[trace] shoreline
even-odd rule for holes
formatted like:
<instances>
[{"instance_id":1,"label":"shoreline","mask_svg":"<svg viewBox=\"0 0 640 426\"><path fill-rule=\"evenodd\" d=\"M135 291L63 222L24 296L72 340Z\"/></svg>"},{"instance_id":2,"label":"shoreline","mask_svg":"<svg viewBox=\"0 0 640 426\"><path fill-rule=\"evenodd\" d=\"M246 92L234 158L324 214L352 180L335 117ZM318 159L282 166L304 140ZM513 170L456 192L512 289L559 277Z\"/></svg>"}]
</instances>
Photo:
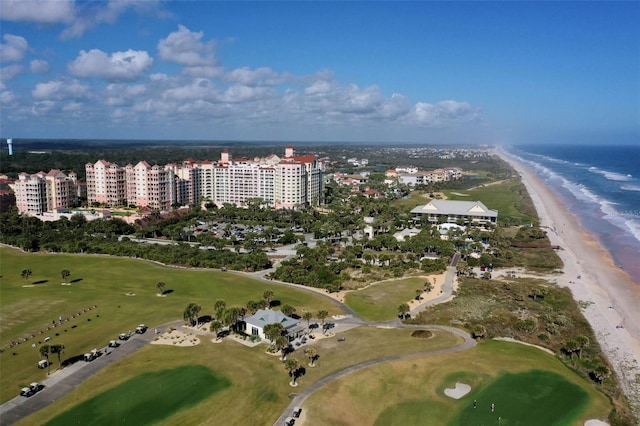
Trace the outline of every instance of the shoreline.
<instances>
[{"instance_id":1,"label":"shoreline","mask_svg":"<svg viewBox=\"0 0 640 426\"><path fill-rule=\"evenodd\" d=\"M521 162L505 153L500 147L493 152L511 166L520 176L534 205L540 220L540 226L547 226L547 235L552 245L557 245L563 249L557 252L564 264L563 274L557 277L558 285L570 288L576 301L591 302L583 311L584 317L588 320L603 351L613 368L636 416L640 415L640 385L636 382L640 374L640 316L637 311L640 304L640 288L627 273L618 267L608 251L600 245L594 237L580 226L575 215L566 208L557 194L552 191L536 173Z\"/></svg>"}]
</instances>

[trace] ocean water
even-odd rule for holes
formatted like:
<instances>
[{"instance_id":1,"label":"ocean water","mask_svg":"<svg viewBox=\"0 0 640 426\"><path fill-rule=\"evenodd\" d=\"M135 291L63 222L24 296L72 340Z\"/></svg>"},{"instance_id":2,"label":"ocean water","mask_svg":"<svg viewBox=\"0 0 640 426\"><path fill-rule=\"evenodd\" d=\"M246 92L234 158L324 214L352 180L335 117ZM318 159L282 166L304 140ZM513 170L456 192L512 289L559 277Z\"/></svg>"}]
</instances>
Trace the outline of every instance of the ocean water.
<instances>
[{"instance_id":1,"label":"ocean water","mask_svg":"<svg viewBox=\"0 0 640 426\"><path fill-rule=\"evenodd\" d=\"M539 175L542 179L563 201L568 209L577 216L581 226L597 238L601 245L609 251L616 264L632 276L635 282L640 284L640 143L639 145L613 146L539 145L506 147L505 151L522 161Z\"/></svg>"}]
</instances>

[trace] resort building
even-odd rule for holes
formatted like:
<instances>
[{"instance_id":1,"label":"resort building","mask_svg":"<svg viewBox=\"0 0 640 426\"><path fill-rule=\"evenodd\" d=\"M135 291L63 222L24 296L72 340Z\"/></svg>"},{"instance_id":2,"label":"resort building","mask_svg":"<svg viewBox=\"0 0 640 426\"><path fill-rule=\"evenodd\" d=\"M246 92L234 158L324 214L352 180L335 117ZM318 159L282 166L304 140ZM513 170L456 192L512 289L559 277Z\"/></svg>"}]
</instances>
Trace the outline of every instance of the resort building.
<instances>
[{"instance_id":1,"label":"resort building","mask_svg":"<svg viewBox=\"0 0 640 426\"><path fill-rule=\"evenodd\" d=\"M31 215L37 215L47 211L62 208L69 208L77 205L78 201L76 185L77 183L77 175L71 171L68 175L59 170L54 169L47 173L41 172L31 175L24 173L20 173L17 180L11 185L15 195L17 208L20 213Z\"/></svg>"},{"instance_id":2,"label":"resort building","mask_svg":"<svg viewBox=\"0 0 640 426\"><path fill-rule=\"evenodd\" d=\"M426 205L416 207L411 210L415 220L422 220L423 216L431 223L435 224L440 223L479 224L477 225L492 224L496 224L499 211L490 209L479 201L432 200Z\"/></svg>"},{"instance_id":3,"label":"resort building","mask_svg":"<svg viewBox=\"0 0 640 426\"><path fill-rule=\"evenodd\" d=\"M251 335L258 336L264 340L268 340L264 333L264 327L269 324L280 323L284 326L285 331L290 335L293 335L300 332L303 328L303 327L298 326L299 320L284 315L281 311L267 310L259 309L255 314L244 319L246 326L246 332Z\"/></svg>"},{"instance_id":4,"label":"resort building","mask_svg":"<svg viewBox=\"0 0 640 426\"><path fill-rule=\"evenodd\" d=\"M320 205L323 201L323 163L314 155L296 155L294 146L288 146L282 159L276 155L252 159L240 158L234 159L228 150L223 151L218 162L207 161L199 162L190 159L180 164L173 163L165 166L150 165L145 161L123 167L101 160L94 164L86 163L87 197L89 204L98 203L113 207L127 205L165 210L176 204L194 204L204 201L210 201L220 207L227 203L245 207L252 200L261 199L265 205L278 209L296 209Z\"/></svg>"}]
</instances>

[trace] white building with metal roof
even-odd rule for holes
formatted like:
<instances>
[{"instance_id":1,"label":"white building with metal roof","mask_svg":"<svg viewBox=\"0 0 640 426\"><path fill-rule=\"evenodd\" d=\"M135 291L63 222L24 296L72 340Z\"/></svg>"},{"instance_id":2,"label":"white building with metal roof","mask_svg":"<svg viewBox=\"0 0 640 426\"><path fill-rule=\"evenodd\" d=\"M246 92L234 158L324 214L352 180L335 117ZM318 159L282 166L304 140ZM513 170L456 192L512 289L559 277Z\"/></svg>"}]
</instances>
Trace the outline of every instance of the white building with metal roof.
<instances>
[{"instance_id":1,"label":"white building with metal roof","mask_svg":"<svg viewBox=\"0 0 640 426\"><path fill-rule=\"evenodd\" d=\"M427 220L432 223L457 223L461 222L464 224L496 224L499 211L490 209L480 201L435 200L431 200L427 205L418 206L411 210L414 218L419 219L424 216L427 216Z\"/></svg>"}]
</instances>

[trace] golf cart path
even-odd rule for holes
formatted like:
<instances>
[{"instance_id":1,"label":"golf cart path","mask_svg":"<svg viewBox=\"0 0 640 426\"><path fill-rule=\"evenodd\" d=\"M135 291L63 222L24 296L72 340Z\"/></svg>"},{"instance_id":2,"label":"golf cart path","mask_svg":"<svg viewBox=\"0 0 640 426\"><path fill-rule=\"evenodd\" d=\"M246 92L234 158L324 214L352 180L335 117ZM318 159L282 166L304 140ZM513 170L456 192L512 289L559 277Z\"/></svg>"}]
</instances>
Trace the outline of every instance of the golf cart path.
<instances>
[{"instance_id":1,"label":"golf cart path","mask_svg":"<svg viewBox=\"0 0 640 426\"><path fill-rule=\"evenodd\" d=\"M8 426L35 412L40 410L62 398L101 369L141 349L153 340L154 334L148 331L143 334L136 334L117 348L101 348L103 355L90 362L77 362L68 367L55 372L41 383L44 387L40 392L28 398L18 396L0 405L0 426ZM462 344L454 347L431 351L385 357L352 366L325 378L308 387L303 393L295 397L276 423L283 424L287 413L291 412L294 406L299 405L316 390L330 382L353 372L374 365L395 360L462 351L473 347L476 343L468 334L461 330L451 327L432 325L405 325L398 319L385 322L371 322L363 319L348 306L332 297L317 290L306 286L268 279L265 276L273 270L269 269L253 273L245 273L234 271L228 272L251 277L259 280L312 293L326 299L345 313L337 322L341 322L351 328L365 325L401 328L428 329L440 329L460 336L465 340ZM442 295L436 299L422 304L411 310L413 316L428 306L447 301L452 294L455 268L449 267ZM157 330L171 327L180 328L183 324L183 320L177 320L155 327Z\"/></svg>"},{"instance_id":2,"label":"golf cart path","mask_svg":"<svg viewBox=\"0 0 640 426\"><path fill-rule=\"evenodd\" d=\"M143 334L135 334L126 341L120 342L120 346L116 348L100 348L102 355L90 362L79 361L65 368L56 371L40 383L45 387L33 396L27 398L18 396L0 405L0 426L8 426L41 409L55 402L65 396L90 377L103 368L118 361L142 348L151 342L155 336L148 330ZM163 329L172 326L177 328L182 325L184 321L174 321L157 327Z\"/></svg>"},{"instance_id":3,"label":"golf cart path","mask_svg":"<svg viewBox=\"0 0 640 426\"><path fill-rule=\"evenodd\" d=\"M351 366L324 378L314 383L308 387L301 393L295 396L280 417L275 421L274 426L283 425L286 419L292 415L295 407L301 406L306 399L312 394L329 383L357 371L376 365L392 361L459 352L473 348L477 343L470 335L463 331L452 327L434 325L426 326L399 325L400 328L408 328L438 330L443 330L462 337L465 341L461 344L456 346L440 349L409 354L405 354L389 356L372 360Z\"/></svg>"}]
</instances>

